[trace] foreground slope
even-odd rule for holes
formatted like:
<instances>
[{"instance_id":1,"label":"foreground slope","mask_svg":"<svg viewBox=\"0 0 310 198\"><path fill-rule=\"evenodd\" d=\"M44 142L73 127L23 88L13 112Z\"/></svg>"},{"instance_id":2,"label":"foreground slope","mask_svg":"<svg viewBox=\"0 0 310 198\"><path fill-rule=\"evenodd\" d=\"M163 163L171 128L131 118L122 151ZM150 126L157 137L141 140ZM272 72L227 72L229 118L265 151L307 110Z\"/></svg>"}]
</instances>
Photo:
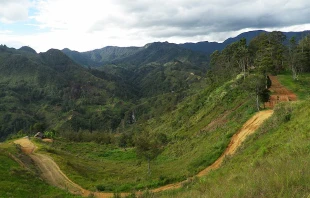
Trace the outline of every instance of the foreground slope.
<instances>
[{"instance_id":1,"label":"foreground slope","mask_svg":"<svg viewBox=\"0 0 310 198\"><path fill-rule=\"evenodd\" d=\"M308 168L310 164L309 146L310 128L308 116L310 112L309 99L302 101L276 104L274 113L269 120L265 122L261 128L253 135L248 138L243 146L239 149L234 157L224 160L222 167L215 171L211 172L208 176L188 182L183 189L174 192L162 193L160 197L308 197L310 194L310 188L308 184L310 177L310 173ZM281 76L281 80L290 81L287 85L294 85L289 88L294 91L298 91L300 87L295 85L300 83L291 81L288 76L285 77Z\"/></svg>"},{"instance_id":2,"label":"foreground slope","mask_svg":"<svg viewBox=\"0 0 310 198\"><path fill-rule=\"evenodd\" d=\"M70 193L49 185L39 178L35 168L31 161L27 156L22 154L18 152L12 142L6 142L4 143L0 143L0 178L1 176L0 185L0 196L4 198L15 197L76 197L80 196L75 196Z\"/></svg>"},{"instance_id":3,"label":"foreground slope","mask_svg":"<svg viewBox=\"0 0 310 198\"><path fill-rule=\"evenodd\" d=\"M84 196L88 196L91 194L96 197L112 197L114 193L92 193L84 189L70 180L59 168L55 162L49 157L47 155L34 153L36 146L27 138L22 138L15 141L13 143L20 145L23 152L29 155L41 172L41 178L51 185L67 190L72 193ZM226 156L233 155L240 146L247 136L255 132L260 125L267 119L271 116L273 112L271 109L267 111L263 111L256 114L249 120L245 123L238 133L233 136L228 146L223 154L211 165L196 175L200 177L204 176L212 170L218 169L221 165ZM160 192L179 188L192 178L191 178L179 183L171 184L151 190L151 192ZM122 193L123 196L126 196L126 193Z\"/></svg>"}]
</instances>

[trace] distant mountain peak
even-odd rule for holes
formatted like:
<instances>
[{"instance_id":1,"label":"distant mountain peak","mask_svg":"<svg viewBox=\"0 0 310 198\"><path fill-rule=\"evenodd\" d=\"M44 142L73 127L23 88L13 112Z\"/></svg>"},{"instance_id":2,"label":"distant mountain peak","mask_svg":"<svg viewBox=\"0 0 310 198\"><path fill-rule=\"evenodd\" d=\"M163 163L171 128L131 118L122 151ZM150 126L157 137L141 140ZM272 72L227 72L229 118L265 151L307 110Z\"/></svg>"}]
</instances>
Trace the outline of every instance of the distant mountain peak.
<instances>
[{"instance_id":1,"label":"distant mountain peak","mask_svg":"<svg viewBox=\"0 0 310 198\"><path fill-rule=\"evenodd\" d=\"M28 46L24 46L22 47L18 50L23 51L31 53L36 54L38 53L32 48Z\"/></svg>"}]
</instances>

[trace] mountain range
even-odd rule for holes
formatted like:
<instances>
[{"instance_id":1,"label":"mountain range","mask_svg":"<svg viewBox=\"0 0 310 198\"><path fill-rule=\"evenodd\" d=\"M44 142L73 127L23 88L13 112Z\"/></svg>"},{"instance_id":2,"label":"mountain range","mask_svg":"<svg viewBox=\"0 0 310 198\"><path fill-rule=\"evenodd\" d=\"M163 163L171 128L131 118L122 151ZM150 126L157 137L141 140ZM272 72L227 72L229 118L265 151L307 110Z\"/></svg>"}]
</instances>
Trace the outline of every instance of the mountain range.
<instances>
[{"instance_id":1,"label":"mountain range","mask_svg":"<svg viewBox=\"0 0 310 198\"><path fill-rule=\"evenodd\" d=\"M109 64L128 64L137 65L146 64L152 62L158 62L163 63L174 59L182 61L198 62L205 58L205 62L209 62L209 59L202 55L208 56L217 50L221 51L228 45L240 40L241 38L245 38L248 43L255 37L262 33L268 33L267 31L261 30L256 30L242 33L235 37L226 39L224 42L212 42L204 41L196 43L190 43L176 44L165 42L161 42L149 43L142 47L122 47L110 46L86 52L79 52L66 48L62 50L65 54L78 63L86 67L97 67ZM300 32L283 32L286 37L286 43L294 36L298 42L298 40L310 33L310 31L304 31ZM193 53L193 51L199 53ZM196 56L200 54L200 57Z\"/></svg>"},{"instance_id":2,"label":"mountain range","mask_svg":"<svg viewBox=\"0 0 310 198\"><path fill-rule=\"evenodd\" d=\"M215 42L210 42L206 41L195 43L190 43L178 44L181 46L187 49L194 50L192 51L202 52L208 54L210 54L217 50L221 51L222 50L228 45L240 40L241 38L245 38L246 39L248 43L255 37L262 33L268 33L267 31L261 30L257 30L255 31L251 31L242 33L235 37L229 38L225 40L225 41L221 43ZM307 31L297 32L283 32L286 37L286 40L289 41L292 37L296 37L297 41L301 39L303 37L309 34L310 32L308 29Z\"/></svg>"}]
</instances>

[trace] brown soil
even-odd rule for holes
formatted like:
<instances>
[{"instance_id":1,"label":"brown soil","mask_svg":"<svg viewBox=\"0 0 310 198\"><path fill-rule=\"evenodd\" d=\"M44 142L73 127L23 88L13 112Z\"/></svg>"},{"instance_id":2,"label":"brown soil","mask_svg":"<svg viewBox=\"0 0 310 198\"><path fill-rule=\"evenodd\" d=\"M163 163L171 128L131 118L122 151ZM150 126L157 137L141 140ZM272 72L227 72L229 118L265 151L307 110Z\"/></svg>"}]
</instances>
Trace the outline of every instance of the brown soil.
<instances>
[{"instance_id":1,"label":"brown soil","mask_svg":"<svg viewBox=\"0 0 310 198\"><path fill-rule=\"evenodd\" d=\"M52 139L45 138L41 140L44 142L49 143L53 143L53 139Z\"/></svg>"},{"instance_id":2,"label":"brown soil","mask_svg":"<svg viewBox=\"0 0 310 198\"><path fill-rule=\"evenodd\" d=\"M55 186L68 191L73 194L81 195L85 197L92 195L95 197L101 198L105 198L114 197L113 193L107 193L91 192L87 190L84 189L70 180L60 169L58 165L55 163L53 159L48 156L43 154L35 153L35 150L38 148L29 140L30 139L25 137L14 141L14 143L20 145L22 152L29 155L39 169L41 173L41 178L51 185ZM126 195L125 193L121 195Z\"/></svg>"},{"instance_id":3,"label":"brown soil","mask_svg":"<svg viewBox=\"0 0 310 198\"><path fill-rule=\"evenodd\" d=\"M268 89L271 91L271 95L269 101L265 103L265 106L268 108L273 108L277 103L282 102L291 101L295 101L297 100L297 96L282 85L280 83L278 80L277 76L269 76L269 77L272 82L271 87Z\"/></svg>"},{"instance_id":4,"label":"brown soil","mask_svg":"<svg viewBox=\"0 0 310 198\"><path fill-rule=\"evenodd\" d=\"M16 143L14 144L20 145L22 152L26 154L32 154L36 148L36 146L30 141L28 137L24 137L24 138L19 139L13 142Z\"/></svg>"}]
</instances>

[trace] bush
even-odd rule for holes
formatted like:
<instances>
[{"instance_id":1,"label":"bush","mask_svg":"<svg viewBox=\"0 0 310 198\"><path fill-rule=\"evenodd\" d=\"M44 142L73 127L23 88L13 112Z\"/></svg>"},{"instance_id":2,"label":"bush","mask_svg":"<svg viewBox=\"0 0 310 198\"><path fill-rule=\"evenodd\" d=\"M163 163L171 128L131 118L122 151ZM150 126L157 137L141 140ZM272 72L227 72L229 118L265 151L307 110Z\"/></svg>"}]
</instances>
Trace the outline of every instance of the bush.
<instances>
[{"instance_id":1,"label":"bush","mask_svg":"<svg viewBox=\"0 0 310 198\"><path fill-rule=\"evenodd\" d=\"M96 189L99 191L105 191L105 186L101 184L100 184L96 186Z\"/></svg>"}]
</instances>

